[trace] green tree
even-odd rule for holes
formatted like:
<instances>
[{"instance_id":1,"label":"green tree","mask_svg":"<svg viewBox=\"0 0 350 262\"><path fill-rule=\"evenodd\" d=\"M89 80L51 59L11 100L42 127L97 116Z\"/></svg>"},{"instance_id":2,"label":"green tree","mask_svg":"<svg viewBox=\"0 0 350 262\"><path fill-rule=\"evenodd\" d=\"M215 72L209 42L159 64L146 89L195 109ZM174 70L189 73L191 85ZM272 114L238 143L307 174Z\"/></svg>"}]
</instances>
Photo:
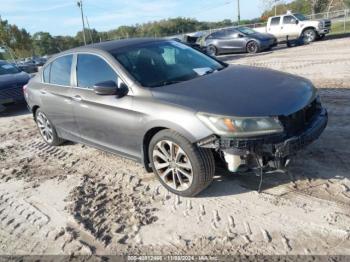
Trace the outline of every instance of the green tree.
<instances>
[{"instance_id":1,"label":"green tree","mask_svg":"<svg viewBox=\"0 0 350 262\"><path fill-rule=\"evenodd\" d=\"M45 55L50 55L58 52L61 51L56 44L56 40L52 37L50 33L46 32L36 32L32 37L32 42L35 56L36 55L42 56Z\"/></svg>"}]
</instances>

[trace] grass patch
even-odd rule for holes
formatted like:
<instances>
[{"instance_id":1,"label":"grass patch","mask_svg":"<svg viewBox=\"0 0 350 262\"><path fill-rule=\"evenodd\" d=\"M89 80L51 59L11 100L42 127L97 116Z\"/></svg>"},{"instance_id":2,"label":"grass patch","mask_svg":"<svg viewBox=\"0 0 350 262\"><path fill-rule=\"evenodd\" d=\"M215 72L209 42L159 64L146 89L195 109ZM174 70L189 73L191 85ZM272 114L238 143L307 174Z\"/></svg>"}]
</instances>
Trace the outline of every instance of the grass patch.
<instances>
[{"instance_id":1,"label":"grass patch","mask_svg":"<svg viewBox=\"0 0 350 262\"><path fill-rule=\"evenodd\" d=\"M343 33L350 32L350 21L346 21L345 26L345 32L344 29L344 23L343 21L340 21L332 23L331 31L330 35Z\"/></svg>"}]
</instances>

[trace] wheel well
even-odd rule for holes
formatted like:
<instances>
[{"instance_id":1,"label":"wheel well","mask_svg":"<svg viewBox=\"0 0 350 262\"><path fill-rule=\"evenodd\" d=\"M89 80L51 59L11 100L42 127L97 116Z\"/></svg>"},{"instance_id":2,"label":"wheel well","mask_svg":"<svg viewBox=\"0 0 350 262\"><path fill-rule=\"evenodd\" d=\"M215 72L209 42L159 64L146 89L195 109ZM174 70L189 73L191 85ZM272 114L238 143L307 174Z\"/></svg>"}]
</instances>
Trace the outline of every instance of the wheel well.
<instances>
[{"instance_id":1,"label":"wheel well","mask_svg":"<svg viewBox=\"0 0 350 262\"><path fill-rule=\"evenodd\" d=\"M162 127L155 127L149 130L148 130L143 139L143 149L142 147L143 153L143 163L145 167L145 168L148 172L152 172L152 170L149 166L150 161L148 152L149 148L149 144L151 140L154 136L156 134L162 130L166 129L168 128Z\"/></svg>"},{"instance_id":2,"label":"wheel well","mask_svg":"<svg viewBox=\"0 0 350 262\"><path fill-rule=\"evenodd\" d=\"M307 27L303 29L302 34L307 30L311 29L315 31L317 34L316 28L312 27Z\"/></svg>"},{"instance_id":3,"label":"wheel well","mask_svg":"<svg viewBox=\"0 0 350 262\"><path fill-rule=\"evenodd\" d=\"M36 105L34 106L33 106L32 110L33 116L35 119L36 112L39 108L40 107Z\"/></svg>"}]
</instances>

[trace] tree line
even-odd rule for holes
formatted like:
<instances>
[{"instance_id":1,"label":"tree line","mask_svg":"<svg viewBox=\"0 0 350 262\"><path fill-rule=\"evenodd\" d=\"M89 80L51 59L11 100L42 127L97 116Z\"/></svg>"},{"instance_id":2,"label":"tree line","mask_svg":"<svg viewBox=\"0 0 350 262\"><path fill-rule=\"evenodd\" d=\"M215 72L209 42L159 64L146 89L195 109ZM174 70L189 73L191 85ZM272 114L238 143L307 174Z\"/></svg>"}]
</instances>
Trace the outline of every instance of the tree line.
<instances>
[{"instance_id":1,"label":"tree line","mask_svg":"<svg viewBox=\"0 0 350 262\"><path fill-rule=\"evenodd\" d=\"M314 14L333 11L337 10L341 10L346 8L350 8L350 0L296 0L292 1L282 0L260 0L263 6L266 11L263 13L262 18L265 19L271 16L275 15L275 10L279 14L285 13L286 11L291 10L294 12L297 12L305 14Z\"/></svg>"},{"instance_id":2,"label":"tree line","mask_svg":"<svg viewBox=\"0 0 350 262\"><path fill-rule=\"evenodd\" d=\"M24 57L50 55L72 48L83 45L83 32L79 31L75 36L53 36L48 32L37 32L32 35L28 33L25 29L20 29L15 25L10 24L5 19L0 22L0 46L5 45L10 48L17 57ZM129 26L121 26L114 30L99 32L95 29L85 29L87 43L94 43L102 41L135 37L161 37L197 31L221 27L230 26L234 23L228 19L217 22L202 22L195 19L179 18L166 19L159 21L151 22ZM1 52L0 55L1 60Z\"/></svg>"},{"instance_id":3,"label":"tree line","mask_svg":"<svg viewBox=\"0 0 350 262\"><path fill-rule=\"evenodd\" d=\"M0 20L0 46L6 46L10 48L16 57L20 58L34 56L50 55L72 48L83 45L83 32L79 31L75 36L53 36L48 32L37 32L32 35L24 29L19 28L15 25L10 24L5 20ZM223 27L234 25L234 21L227 19L217 22L205 22L190 18L184 18L180 17L128 26L121 26L115 29L109 31L99 32L94 29L86 29L85 33L88 43L117 39L136 37L161 37ZM350 0L299 0L289 1L279 0L277 6L278 12L281 13L290 10L307 14L327 11L332 4L332 7L343 4L350 4ZM268 16L274 15L275 10L274 5L276 0L261 0L265 11L261 18L241 21L241 24L245 24L261 22ZM0 52L0 59L4 58Z\"/></svg>"}]
</instances>

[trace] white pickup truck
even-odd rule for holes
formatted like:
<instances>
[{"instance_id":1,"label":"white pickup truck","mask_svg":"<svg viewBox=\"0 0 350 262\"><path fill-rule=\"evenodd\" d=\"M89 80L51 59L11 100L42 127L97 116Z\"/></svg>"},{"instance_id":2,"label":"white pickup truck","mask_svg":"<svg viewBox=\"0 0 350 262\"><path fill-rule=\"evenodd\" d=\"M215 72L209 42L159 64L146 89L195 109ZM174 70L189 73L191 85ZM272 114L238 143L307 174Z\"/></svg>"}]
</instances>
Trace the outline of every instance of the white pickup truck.
<instances>
[{"instance_id":1,"label":"white pickup truck","mask_svg":"<svg viewBox=\"0 0 350 262\"><path fill-rule=\"evenodd\" d=\"M259 32L273 34L277 39L285 38L303 38L304 42L309 43L314 41L319 38L323 38L323 37L330 32L331 26L331 21L327 19L317 20L310 20L302 14L292 14L291 12L287 12L287 14L278 16L271 17L268 19L268 23L266 27L254 28L254 30Z\"/></svg>"}]
</instances>

